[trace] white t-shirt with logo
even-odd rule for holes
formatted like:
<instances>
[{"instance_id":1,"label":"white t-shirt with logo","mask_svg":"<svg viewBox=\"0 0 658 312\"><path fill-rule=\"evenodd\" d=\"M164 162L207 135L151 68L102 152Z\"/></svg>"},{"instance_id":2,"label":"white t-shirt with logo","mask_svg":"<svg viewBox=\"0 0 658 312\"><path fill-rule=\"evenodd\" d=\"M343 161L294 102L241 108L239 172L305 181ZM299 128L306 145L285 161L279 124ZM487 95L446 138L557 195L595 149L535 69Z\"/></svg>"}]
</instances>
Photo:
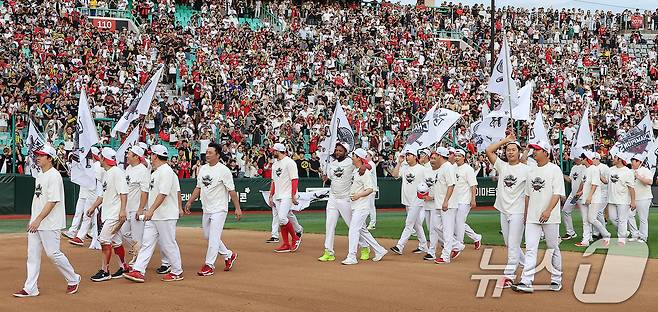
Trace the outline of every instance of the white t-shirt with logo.
<instances>
[{"instance_id":1,"label":"white t-shirt with logo","mask_svg":"<svg viewBox=\"0 0 658 312\"><path fill-rule=\"evenodd\" d=\"M330 162L327 174L328 178L331 180L330 191L330 197L338 199L345 199L349 198L352 181L353 173L355 169L352 162L351 158L346 158L341 161L334 159Z\"/></svg>"},{"instance_id":2,"label":"white t-shirt with logo","mask_svg":"<svg viewBox=\"0 0 658 312\"><path fill-rule=\"evenodd\" d=\"M561 169L553 163L548 163L542 167L534 166L530 166L525 191L525 195L529 197L526 220L526 223L541 223L539 220L542 214L546 209L551 200L554 195L565 196L565 187L564 180ZM560 201L558 200L555 206L552 210L549 219L544 224L560 224Z\"/></svg>"},{"instance_id":3,"label":"white t-shirt with logo","mask_svg":"<svg viewBox=\"0 0 658 312\"><path fill-rule=\"evenodd\" d=\"M200 196L204 213L228 212L229 192L235 190L233 178L230 170L223 164L218 163L213 166L206 164L201 167L197 179L197 183L196 187L200 188Z\"/></svg>"},{"instance_id":4,"label":"white t-shirt with logo","mask_svg":"<svg viewBox=\"0 0 658 312\"><path fill-rule=\"evenodd\" d=\"M603 203L603 199L599 190L603 184L600 179L599 167L591 165L585 169L583 179L583 193L580 199L582 203L586 202L591 192L591 186L596 184L597 188L594 194L593 194L591 203Z\"/></svg>"},{"instance_id":5,"label":"white t-shirt with logo","mask_svg":"<svg viewBox=\"0 0 658 312\"><path fill-rule=\"evenodd\" d=\"M494 168L498 174L497 190L497 194L494 207L502 213L509 214L523 214L525 205L524 199L526 183L529 168L526 164L520 163L512 166L499 158L495 161Z\"/></svg>"},{"instance_id":6,"label":"white t-shirt with logo","mask_svg":"<svg viewBox=\"0 0 658 312\"><path fill-rule=\"evenodd\" d=\"M366 170L362 176L357 169L353 173L353 181L350 190L350 196L359 193L371 188L374 192L374 187L372 184L372 176L370 170ZM351 206L352 210L363 209L370 209L370 206L368 196L359 198L355 201L351 201Z\"/></svg>"},{"instance_id":7,"label":"white t-shirt with logo","mask_svg":"<svg viewBox=\"0 0 658 312\"><path fill-rule=\"evenodd\" d=\"M597 188L597 192L600 189L602 199L605 201L606 200L608 196L610 173L609 174L610 169L611 168L601 162L597 167L599 168L600 175L608 179L608 184L606 184L601 181L601 183L602 183L600 188Z\"/></svg>"},{"instance_id":8,"label":"white t-shirt with logo","mask_svg":"<svg viewBox=\"0 0 658 312\"><path fill-rule=\"evenodd\" d=\"M162 194L166 195L165 199L155 211L151 220L157 221L164 220L175 220L179 218L178 196L178 192L180 189L177 176L169 165L167 163L163 164L154 171L151 176L151 181L149 186L148 207L150 209L158 195Z\"/></svg>"},{"instance_id":9,"label":"white t-shirt with logo","mask_svg":"<svg viewBox=\"0 0 658 312\"><path fill-rule=\"evenodd\" d=\"M456 182L454 191L453 196L458 204L471 204L471 186L477 186L478 184L474 169L468 164L464 163L464 164L460 166L456 166Z\"/></svg>"},{"instance_id":10,"label":"white t-shirt with logo","mask_svg":"<svg viewBox=\"0 0 658 312\"><path fill-rule=\"evenodd\" d=\"M433 197L437 179L437 176L439 172L439 167L435 171L431 166L428 168L424 168L425 172L424 173L424 178L423 182L429 187L429 194ZM430 201L423 201L423 205L425 210L436 210L436 204L434 198Z\"/></svg>"},{"instance_id":11,"label":"white t-shirt with logo","mask_svg":"<svg viewBox=\"0 0 658 312\"><path fill-rule=\"evenodd\" d=\"M104 191L103 190L103 183L106 172L102 167L100 163L98 161L93 164L96 178L96 186L94 190L93 189L93 194L95 194L95 197L101 197Z\"/></svg>"},{"instance_id":12,"label":"white t-shirt with logo","mask_svg":"<svg viewBox=\"0 0 658 312\"><path fill-rule=\"evenodd\" d=\"M101 219L103 222L107 220L118 220L121 207L120 194L128 194L128 188L124 172L116 166L113 166L106 172L102 186L103 190L101 215Z\"/></svg>"},{"instance_id":13,"label":"white t-shirt with logo","mask_svg":"<svg viewBox=\"0 0 658 312\"><path fill-rule=\"evenodd\" d=\"M62 178L59 172L53 167L47 171L38 174L35 181L35 188L32 202L30 223L34 221L41 213L47 202L56 202L52 210L41 222L37 230L60 230L66 227L65 202L65 196L63 182Z\"/></svg>"},{"instance_id":14,"label":"white t-shirt with logo","mask_svg":"<svg viewBox=\"0 0 658 312\"><path fill-rule=\"evenodd\" d=\"M635 179L635 184L636 200L644 200L653 198L652 190L651 189L651 185L647 185L643 183L636 178ZM652 180L651 172L648 168L644 167L637 168L638 175L646 179ZM633 176L634 178L634 173Z\"/></svg>"},{"instance_id":15,"label":"white t-shirt with logo","mask_svg":"<svg viewBox=\"0 0 658 312\"><path fill-rule=\"evenodd\" d=\"M579 189L581 184L582 184L582 177L585 169L585 165L576 165L572 167L572 168L569 176L571 180L571 190L570 195L572 195L576 194Z\"/></svg>"},{"instance_id":16,"label":"white t-shirt with logo","mask_svg":"<svg viewBox=\"0 0 658 312\"><path fill-rule=\"evenodd\" d=\"M456 167L447 161L439 167L436 177L436 181L434 187L434 196L435 209L442 209L443 203L447 194L448 187L456 184ZM454 188L452 195L448 203L448 208L457 208L456 200L454 202L455 193Z\"/></svg>"},{"instance_id":17,"label":"white t-shirt with logo","mask_svg":"<svg viewBox=\"0 0 658 312\"><path fill-rule=\"evenodd\" d=\"M149 193L150 171L141 163L135 166L128 166L125 171L126 181L128 188L128 200L126 208L127 212L135 212L139 209L139 205L141 200L141 196L142 192Z\"/></svg>"},{"instance_id":18,"label":"white t-shirt with logo","mask_svg":"<svg viewBox=\"0 0 658 312\"><path fill-rule=\"evenodd\" d=\"M275 193L273 198L277 200L282 199L292 199L292 180L298 179L298 173L296 163L289 157L287 156L280 160L275 160L272 166L272 177L275 187Z\"/></svg>"},{"instance_id":19,"label":"white t-shirt with logo","mask_svg":"<svg viewBox=\"0 0 658 312\"><path fill-rule=\"evenodd\" d=\"M417 163L416 165L412 166L405 166L400 168L399 173L402 183L401 203L406 206L417 206L415 207L423 206L423 201L417 197L417 185L424 180L425 167Z\"/></svg>"},{"instance_id":20,"label":"white t-shirt with logo","mask_svg":"<svg viewBox=\"0 0 658 312\"><path fill-rule=\"evenodd\" d=\"M632 170L626 167L619 168L615 166L609 169L609 182L608 203L612 204L625 205L629 205L631 200L630 195L629 187L634 187L635 183L635 178Z\"/></svg>"}]
</instances>

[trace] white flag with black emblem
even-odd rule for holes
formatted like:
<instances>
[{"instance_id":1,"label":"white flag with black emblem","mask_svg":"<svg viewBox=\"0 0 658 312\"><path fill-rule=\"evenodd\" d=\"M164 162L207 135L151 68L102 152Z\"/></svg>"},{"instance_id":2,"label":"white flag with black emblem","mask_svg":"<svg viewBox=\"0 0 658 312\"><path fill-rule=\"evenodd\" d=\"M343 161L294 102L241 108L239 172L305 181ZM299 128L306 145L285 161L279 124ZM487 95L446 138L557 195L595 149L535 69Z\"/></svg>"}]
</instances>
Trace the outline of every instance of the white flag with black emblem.
<instances>
[{"instance_id":1,"label":"white flag with black emblem","mask_svg":"<svg viewBox=\"0 0 658 312\"><path fill-rule=\"evenodd\" d=\"M484 152L488 146L503 138L501 137L494 137L489 134L483 134L479 133L479 129L484 121L482 120L478 120L470 125L470 130L471 136L476 146L477 152Z\"/></svg>"},{"instance_id":2,"label":"white flag with black emblem","mask_svg":"<svg viewBox=\"0 0 658 312\"><path fill-rule=\"evenodd\" d=\"M504 38L502 46L495 64L494 69L488 83L486 91L497 94L503 97L504 101L502 107L499 109L507 110L507 116L509 113L509 109L510 105L508 101L512 101L511 108L515 107L518 103L519 93L516 84L511 76L512 67L510 59L510 50L506 35L504 33L503 38Z\"/></svg>"},{"instance_id":3,"label":"white flag with black emblem","mask_svg":"<svg viewBox=\"0 0 658 312\"><path fill-rule=\"evenodd\" d=\"M140 128L136 126L131 132L126 139L122 144L117 150L116 158L119 168L124 168L126 152L134 145L138 142L139 138L139 134Z\"/></svg>"},{"instance_id":4,"label":"white flag with black emblem","mask_svg":"<svg viewBox=\"0 0 658 312\"><path fill-rule=\"evenodd\" d=\"M582 147L594 144L593 137L590 129L589 120L589 115L590 109L588 105L583 113L577 133L575 147Z\"/></svg>"},{"instance_id":5,"label":"white flag with black emblem","mask_svg":"<svg viewBox=\"0 0 658 312\"><path fill-rule=\"evenodd\" d=\"M540 110L536 115L534 121L533 126L530 130L528 143L532 144L536 144L541 141L544 141L550 144L550 142L545 125L543 119L543 115Z\"/></svg>"},{"instance_id":6,"label":"white flag with black emblem","mask_svg":"<svg viewBox=\"0 0 658 312\"><path fill-rule=\"evenodd\" d=\"M441 140L447 131L458 121L461 116L460 114L445 108L437 109L437 105L434 105L426 114L423 120L413 125L410 133L405 142L405 149L408 148L414 151L428 147Z\"/></svg>"},{"instance_id":7,"label":"white flag with black emblem","mask_svg":"<svg viewBox=\"0 0 658 312\"><path fill-rule=\"evenodd\" d=\"M627 132L619 141L615 143L610 151L610 154L618 155L627 162L629 162L633 156L637 154L646 156L645 158L648 164L650 163L650 157L652 153L655 158L655 150L651 150L654 146L653 127L651 119L649 115L646 115L638 124ZM655 166L655 159L653 163Z\"/></svg>"},{"instance_id":8,"label":"white flag with black emblem","mask_svg":"<svg viewBox=\"0 0 658 312\"><path fill-rule=\"evenodd\" d=\"M27 156L26 169L30 172L33 177L35 177L41 172L41 168L37 165L35 152L41 150L47 143L43 135L39 132L34 123L30 118L28 134L26 141L26 146L28 151Z\"/></svg>"},{"instance_id":9,"label":"white flag with black emblem","mask_svg":"<svg viewBox=\"0 0 658 312\"><path fill-rule=\"evenodd\" d=\"M121 118L117 122L111 132L111 137L116 137L116 132L126 133L131 122L138 119L140 115L147 115L157 87L157 85L163 73L163 66L160 66L157 72L147 81L146 85L142 88L137 96L133 100Z\"/></svg>"},{"instance_id":10,"label":"white flag with black emblem","mask_svg":"<svg viewBox=\"0 0 658 312\"><path fill-rule=\"evenodd\" d=\"M349 123L345 113L340 103L337 103L332 118L330 126L330 132L331 134L328 140L328 145L324 144L327 152L325 160L324 158L325 166L329 163L331 157L330 156L334 154L337 142L345 142L351 148L346 152L350 152L355 149L355 141L354 132Z\"/></svg>"},{"instance_id":11,"label":"white flag with black emblem","mask_svg":"<svg viewBox=\"0 0 658 312\"><path fill-rule=\"evenodd\" d=\"M98 133L90 112L86 93L83 88L80 95L79 103L74 148L71 158L70 169L72 182L86 188L93 188L95 184L95 172L91 165L91 162L86 158L90 151L91 147L99 142Z\"/></svg>"}]
</instances>

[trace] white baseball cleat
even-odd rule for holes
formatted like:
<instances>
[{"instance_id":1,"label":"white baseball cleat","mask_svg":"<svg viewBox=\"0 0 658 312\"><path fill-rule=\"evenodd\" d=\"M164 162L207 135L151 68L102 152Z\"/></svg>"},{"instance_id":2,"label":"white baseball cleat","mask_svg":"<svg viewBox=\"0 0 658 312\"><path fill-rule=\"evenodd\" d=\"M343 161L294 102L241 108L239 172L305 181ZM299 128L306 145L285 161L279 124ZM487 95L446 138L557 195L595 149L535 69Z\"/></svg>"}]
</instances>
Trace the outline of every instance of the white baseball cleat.
<instances>
[{"instance_id":1,"label":"white baseball cleat","mask_svg":"<svg viewBox=\"0 0 658 312\"><path fill-rule=\"evenodd\" d=\"M355 259L351 258L347 258L341 262L344 265L353 265L358 264L358 261Z\"/></svg>"},{"instance_id":2,"label":"white baseball cleat","mask_svg":"<svg viewBox=\"0 0 658 312\"><path fill-rule=\"evenodd\" d=\"M388 252L388 251L384 249L382 253L375 253L375 257L371 260L377 262L382 260L382 259Z\"/></svg>"}]
</instances>

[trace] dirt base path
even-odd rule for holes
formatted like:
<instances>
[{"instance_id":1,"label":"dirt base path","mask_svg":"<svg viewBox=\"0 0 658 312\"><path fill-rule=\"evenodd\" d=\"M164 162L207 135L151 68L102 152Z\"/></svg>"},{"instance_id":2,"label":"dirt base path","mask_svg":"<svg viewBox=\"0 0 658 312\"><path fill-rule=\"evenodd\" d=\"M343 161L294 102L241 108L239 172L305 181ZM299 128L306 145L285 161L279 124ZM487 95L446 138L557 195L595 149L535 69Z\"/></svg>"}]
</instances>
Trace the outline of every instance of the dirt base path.
<instances>
[{"instance_id":1,"label":"dirt base path","mask_svg":"<svg viewBox=\"0 0 658 312\"><path fill-rule=\"evenodd\" d=\"M336 237L337 262L321 263L315 259L322 254L324 235L305 234L301 251L293 254L276 254L271 250L276 246L263 243L268 233L260 232L228 230L224 232L224 240L230 248L239 252L239 259L231 273L220 271L210 277L197 277L196 272L203 263L206 247L201 230L193 228L178 228L178 241L182 251L185 281L171 283L162 282L153 270L159 263L159 255L156 251L146 276L146 283L138 284L122 279L93 284L88 278L98 270L101 252L72 246L62 241L63 250L83 279L79 293L71 296L64 293L66 286L60 274L44 255L39 283L41 295L35 298L16 299L10 296L24 283L27 241L25 235L13 234L0 236L0 272L2 279L0 286L0 311L264 311L503 311L562 311L566 309L585 311L643 311L653 309L658 296L654 288L658 280L658 261L649 259L640 290L623 304L584 304L578 301L571 290L579 263L592 263L592 270L585 291L594 292L605 256L595 255L584 259L577 253L563 253L564 273L564 289L559 293L543 291L532 294L518 294L506 289L500 298L491 298L493 283L489 285L485 298L475 298L478 282L470 279L472 274L499 274L478 269L483 250L474 251L471 244L454 263L447 265L437 265L432 262L422 260L422 255L408 253L402 256L389 253L382 262L363 261L353 266L344 266L340 264L346 253L347 246L346 237ZM493 247L493 263L501 264L505 255L505 249ZM537 275L535 283L544 283L550 280L545 271ZM394 246L394 240L379 240L386 247ZM111 270L116 270L116 262L113 258ZM415 247L414 241L408 247Z\"/></svg>"}]
</instances>

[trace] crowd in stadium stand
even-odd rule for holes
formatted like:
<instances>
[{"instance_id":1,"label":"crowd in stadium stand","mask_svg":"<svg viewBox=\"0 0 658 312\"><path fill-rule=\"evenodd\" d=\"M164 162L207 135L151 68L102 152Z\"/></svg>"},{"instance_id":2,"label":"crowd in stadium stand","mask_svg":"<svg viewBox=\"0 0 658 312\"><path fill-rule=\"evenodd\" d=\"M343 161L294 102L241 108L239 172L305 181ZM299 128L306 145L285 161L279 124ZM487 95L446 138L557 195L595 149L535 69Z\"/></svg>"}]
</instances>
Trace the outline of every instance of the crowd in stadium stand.
<instances>
[{"instance_id":1,"label":"crowd in stadium stand","mask_svg":"<svg viewBox=\"0 0 658 312\"><path fill-rule=\"evenodd\" d=\"M56 147L63 161L73 145L79 92L85 87L103 144L121 144L109 137L111 126L161 63L166 70L149 114L143 118L140 140L152 145L163 140L179 152L171 161L181 177L195 177L209 142L215 140L223 146L222 157L237 177L271 177L270 147L276 142L285 142L303 177L319 175L318 145L327 135L328 123L336 103L342 104L357 135L356 145L375 151L378 176L387 176L404 144L405 131L435 103L461 113L463 117L447 140L471 152L471 161L480 176L494 176L493 167L476 152L469 132L469 124L479 118L484 105L499 105L498 98L492 102L485 89L490 71L490 17L486 5L469 6L446 3L442 8L344 3L329 1L273 1L184 1L190 15L185 25L176 19L181 1L94 1L0 1L0 133L8 133L14 120L17 154L14 162L10 143L0 158L0 173L23 165L24 139L30 118ZM565 163L569 161L568 149L586 104L592 108L591 122L598 150L604 155L616 140L650 112L653 122L654 133L658 133L658 34L658 10L613 12L559 9L499 7L495 16L496 40L494 59L505 31L511 45L514 76L519 87L534 79L533 112L541 108L553 144L563 143ZM130 5L141 29L138 35L125 30L101 31L75 7L86 7L101 15L101 9L127 9ZM469 47L445 40L445 34L457 34ZM520 141L527 137L528 123L519 123ZM245 23L245 19L260 18L255 25ZM63 162L58 167L65 173Z\"/></svg>"}]
</instances>

